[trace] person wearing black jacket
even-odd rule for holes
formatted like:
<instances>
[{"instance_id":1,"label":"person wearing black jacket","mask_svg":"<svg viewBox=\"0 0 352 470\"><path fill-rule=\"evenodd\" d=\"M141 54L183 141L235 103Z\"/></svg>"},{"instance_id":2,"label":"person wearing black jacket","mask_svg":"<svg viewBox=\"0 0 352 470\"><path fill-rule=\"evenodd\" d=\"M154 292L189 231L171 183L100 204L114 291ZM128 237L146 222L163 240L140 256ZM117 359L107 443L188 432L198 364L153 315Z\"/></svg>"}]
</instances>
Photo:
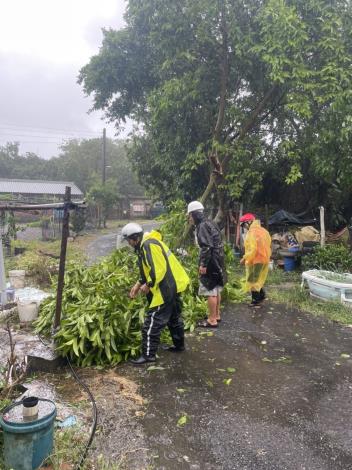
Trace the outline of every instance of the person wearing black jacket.
<instances>
[{"instance_id":1,"label":"person wearing black jacket","mask_svg":"<svg viewBox=\"0 0 352 470\"><path fill-rule=\"evenodd\" d=\"M226 273L224 259L224 251L221 233L216 223L206 218L204 214L204 206L198 201L192 201L188 206L188 213L189 223L195 226L196 239L200 249L199 254L199 274L200 278L199 295L207 296L208 310L208 318L198 323L198 327L213 328L217 328L218 324L221 320L220 311L221 291L226 282Z\"/></svg>"}]
</instances>

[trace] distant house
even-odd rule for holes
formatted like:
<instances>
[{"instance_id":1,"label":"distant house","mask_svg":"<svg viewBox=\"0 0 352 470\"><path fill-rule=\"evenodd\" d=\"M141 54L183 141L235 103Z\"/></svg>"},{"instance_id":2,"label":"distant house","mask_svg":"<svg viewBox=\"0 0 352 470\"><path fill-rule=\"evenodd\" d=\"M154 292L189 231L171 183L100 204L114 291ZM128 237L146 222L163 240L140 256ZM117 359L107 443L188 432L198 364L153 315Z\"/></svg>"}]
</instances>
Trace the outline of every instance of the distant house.
<instances>
[{"instance_id":1,"label":"distant house","mask_svg":"<svg viewBox=\"0 0 352 470\"><path fill-rule=\"evenodd\" d=\"M148 217L149 215L152 204L150 199L148 197L142 196L130 196L132 195L128 196L129 204L129 217L133 218L144 217Z\"/></svg>"},{"instance_id":2,"label":"distant house","mask_svg":"<svg viewBox=\"0 0 352 470\"><path fill-rule=\"evenodd\" d=\"M72 182L54 181L19 179L0 178L0 199L16 202L47 202L62 201L65 194L65 186L71 186L71 197L73 200L82 199L83 195L82 191Z\"/></svg>"}]
</instances>

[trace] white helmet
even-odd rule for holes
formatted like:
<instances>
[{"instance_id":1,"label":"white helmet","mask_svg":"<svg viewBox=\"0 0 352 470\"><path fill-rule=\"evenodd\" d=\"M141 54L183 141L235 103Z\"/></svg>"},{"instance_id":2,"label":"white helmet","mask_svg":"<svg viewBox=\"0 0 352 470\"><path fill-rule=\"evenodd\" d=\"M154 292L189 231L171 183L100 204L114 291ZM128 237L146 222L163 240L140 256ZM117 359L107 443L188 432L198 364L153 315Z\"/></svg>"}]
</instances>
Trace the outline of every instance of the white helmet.
<instances>
[{"instance_id":1,"label":"white helmet","mask_svg":"<svg viewBox=\"0 0 352 470\"><path fill-rule=\"evenodd\" d=\"M193 201L188 204L187 213L188 214L195 211L204 211L204 207L202 203L198 201Z\"/></svg>"},{"instance_id":2,"label":"white helmet","mask_svg":"<svg viewBox=\"0 0 352 470\"><path fill-rule=\"evenodd\" d=\"M122 238L126 240L127 239L134 235L140 234L140 236L143 232L143 231L142 227L139 224L135 223L128 223L122 228L121 233Z\"/></svg>"}]
</instances>

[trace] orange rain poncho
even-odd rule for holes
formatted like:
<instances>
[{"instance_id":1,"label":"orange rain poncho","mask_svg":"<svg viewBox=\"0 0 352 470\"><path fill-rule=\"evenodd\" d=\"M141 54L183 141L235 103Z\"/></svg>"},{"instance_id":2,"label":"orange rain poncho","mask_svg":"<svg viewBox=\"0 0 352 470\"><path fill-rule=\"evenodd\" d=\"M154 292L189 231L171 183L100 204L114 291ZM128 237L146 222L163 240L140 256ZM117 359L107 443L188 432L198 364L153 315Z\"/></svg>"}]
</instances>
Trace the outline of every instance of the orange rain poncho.
<instances>
[{"instance_id":1,"label":"orange rain poncho","mask_svg":"<svg viewBox=\"0 0 352 470\"><path fill-rule=\"evenodd\" d=\"M255 291L260 291L266 280L268 272L271 253L271 237L267 230L260 226L260 220L254 220L250 226L244 242L245 252L243 258L246 268L246 279L244 287L246 291L254 290Z\"/></svg>"}]
</instances>

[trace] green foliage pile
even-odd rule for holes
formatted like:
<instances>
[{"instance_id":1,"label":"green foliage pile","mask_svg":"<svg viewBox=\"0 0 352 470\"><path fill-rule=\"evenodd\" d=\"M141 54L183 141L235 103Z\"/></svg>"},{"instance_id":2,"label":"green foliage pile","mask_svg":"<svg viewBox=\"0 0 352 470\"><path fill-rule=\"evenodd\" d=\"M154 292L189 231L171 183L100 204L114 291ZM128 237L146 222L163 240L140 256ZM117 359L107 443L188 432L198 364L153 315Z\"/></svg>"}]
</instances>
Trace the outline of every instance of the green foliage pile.
<instances>
[{"instance_id":1,"label":"green foliage pile","mask_svg":"<svg viewBox=\"0 0 352 470\"><path fill-rule=\"evenodd\" d=\"M181 239L185 228L188 222L186 212L186 203L182 200L176 200L169 205L167 214L162 215L159 219L162 221L162 226L160 227L160 231L162 235L163 241L173 250L177 250L177 248L180 248L179 242ZM190 239L186 241L189 243L183 242L184 245L189 244Z\"/></svg>"},{"instance_id":2,"label":"green foliage pile","mask_svg":"<svg viewBox=\"0 0 352 470\"><path fill-rule=\"evenodd\" d=\"M139 353L141 342L141 328L147 308L145 297L140 295L135 299L130 299L128 294L138 275L136 256L128 248L117 251L98 264L88 267L73 264L69 265L65 277L65 286L62 305L62 318L60 330L55 335L58 352L81 366L116 364ZM197 297L198 281L198 266L197 259L198 253L196 247L191 247L180 260L190 276L190 288L182 295L183 303L183 317L186 330L193 331L198 320L206 316L207 308L205 299ZM43 301L40 310L40 315L35 325L37 332L46 335L50 334L55 310L55 297ZM242 301L244 296L230 271L230 281L224 289L224 298L231 301Z\"/></svg>"},{"instance_id":3,"label":"green foliage pile","mask_svg":"<svg viewBox=\"0 0 352 470\"><path fill-rule=\"evenodd\" d=\"M58 351L64 356L69 356L71 360L83 366L95 365L116 364L132 355L138 354L141 342L141 327L147 307L145 299L142 295L132 300L128 298L129 291L138 276L137 272L136 257L129 249L123 249L106 258L100 263L90 267L74 266L69 267L65 276L65 287L63 296L61 328L55 336ZM187 261L187 265L191 266L190 275L192 279L191 286L183 296L183 316L186 329L193 330L197 320L204 317L206 313L206 304L203 300L193 295L195 288L194 277L196 273L196 264L194 257L190 256ZM36 323L36 330L42 334L49 334L53 320L55 308L55 298L49 298L41 305L40 316Z\"/></svg>"},{"instance_id":4,"label":"green foliage pile","mask_svg":"<svg viewBox=\"0 0 352 470\"><path fill-rule=\"evenodd\" d=\"M125 248L116 251L98 264L88 267L73 263L69 264L65 277L65 286L62 303L62 318L60 329L55 335L58 352L82 366L116 364L139 353L141 342L141 328L148 305L144 296L140 295L135 299L129 299L129 292L138 277L137 257L130 249ZM198 320L204 318L207 313L206 299L198 297L198 250L193 244L177 249L177 240L183 232L186 221L184 203L177 200L167 216L163 217L163 224L160 229L164 241L176 254L190 277L190 287L182 294L183 306L183 319L186 330L193 331ZM233 271L234 259L232 250L227 246L225 251L229 280L224 289L223 298L229 301L243 301L245 296ZM39 317L35 325L37 333L50 334L55 310L56 298L50 298L42 303ZM167 334L163 333L163 341L170 339Z\"/></svg>"},{"instance_id":5,"label":"green foliage pile","mask_svg":"<svg viewBox=\"0 0 352 470\"><path fill-rule=\"evenodd\" d=\"M319 269L340 272L352 272L352 253L344 245L338 244L331 244L324 247L317 247L312 254L305 256L302 261L303 268L306 270L313 269Z\"/></svg>"}]
</instances>

